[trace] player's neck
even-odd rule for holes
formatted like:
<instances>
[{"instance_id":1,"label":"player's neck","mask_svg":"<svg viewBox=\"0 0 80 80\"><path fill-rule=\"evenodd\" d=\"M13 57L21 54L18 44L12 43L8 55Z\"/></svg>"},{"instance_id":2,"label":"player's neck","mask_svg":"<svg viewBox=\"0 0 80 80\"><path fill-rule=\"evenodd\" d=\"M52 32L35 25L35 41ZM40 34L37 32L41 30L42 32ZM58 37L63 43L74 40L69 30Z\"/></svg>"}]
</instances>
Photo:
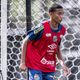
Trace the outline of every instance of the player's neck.
<instances>
[{"instance_id":1,"label":"player's neck","mask_svg":"<svg viewBox=\"0 0 80 80\"><path fill-rule=\"evenodd\" d=\"M51 20L50 23L54 28L58 28L58 26L59 24Z\"/></svg>"}]
</instances>

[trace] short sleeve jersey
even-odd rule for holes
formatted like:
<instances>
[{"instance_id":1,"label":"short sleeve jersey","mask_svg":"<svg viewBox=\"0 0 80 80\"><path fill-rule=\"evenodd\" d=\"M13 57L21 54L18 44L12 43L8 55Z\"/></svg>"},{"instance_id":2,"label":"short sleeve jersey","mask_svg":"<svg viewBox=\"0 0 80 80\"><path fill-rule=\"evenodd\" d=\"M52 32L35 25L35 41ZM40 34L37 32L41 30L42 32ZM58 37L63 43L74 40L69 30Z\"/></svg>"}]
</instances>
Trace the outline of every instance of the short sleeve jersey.
<instances>
[{"instance_id":1,"label":"short sleeve jersey","mask_svg":"<svg viewBox=\"0 0 80 80\"><path fill-rule=\"evenodd\" d=\"M28 35L30 40L31 40L28 45L27 47L26 58L26 66L33 69L40 70L44 72L51 72L55 71L56 61L56 53L57 51L62 37L65 33L65 29L63 25L59 24L57 29L53 29L50 25L49 21L46 21L42 23L41 22L40 26L38 26L34 29L30 31L29 31L27 35Z\"/></svg>"}]
</instances>

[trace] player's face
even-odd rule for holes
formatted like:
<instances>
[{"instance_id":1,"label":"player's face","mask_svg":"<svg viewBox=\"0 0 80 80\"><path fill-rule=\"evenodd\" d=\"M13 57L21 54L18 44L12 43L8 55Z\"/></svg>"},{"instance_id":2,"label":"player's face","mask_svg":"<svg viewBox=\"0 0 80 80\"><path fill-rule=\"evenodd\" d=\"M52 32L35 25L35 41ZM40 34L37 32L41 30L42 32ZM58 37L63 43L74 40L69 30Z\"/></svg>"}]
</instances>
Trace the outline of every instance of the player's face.
<instances>
[{"instance_id":1,"label":"player's face","mask_svg":"<svg viewBox=\"0 0 80 80\"><path fill-rule=\"evenodd\" d=\"M57 9L53 12L51 12L51 16L50 16L53 21L59 24L62 20L64 12L63 13L63 9Z\"/></svg>"}]
</instances>

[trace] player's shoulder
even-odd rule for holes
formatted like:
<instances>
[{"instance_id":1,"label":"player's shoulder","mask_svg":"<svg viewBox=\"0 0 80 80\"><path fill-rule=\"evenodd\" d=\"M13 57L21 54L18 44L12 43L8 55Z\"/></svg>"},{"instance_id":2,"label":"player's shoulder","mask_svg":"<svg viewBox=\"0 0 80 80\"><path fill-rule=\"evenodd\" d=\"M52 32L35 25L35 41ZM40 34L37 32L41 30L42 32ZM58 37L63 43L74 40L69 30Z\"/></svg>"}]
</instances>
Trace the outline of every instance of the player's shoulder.
<instances>
[{"instance_id":1,"label":"player's shoulder","mask_svg":"<svg viewBox=\"0 0 80 80\"><path fill-rule=\"evenodd\" d=\"M34 34L40 33L39 32L44 30L44 27L42 23L39 24L32 29L34 32Z\"/></svg>"},{"instance_id":2,"label":"player's shoulder","mask_svg":"<svg viewBox=\"0 0 80 80\"><path fill-rule=\"evenodd\" d=\"M48 22L50 22L50 19L46 20L45 20L41 23L44 24Z\"/></svg>"},{"instance_id":3,"label":"player's shoulder","mask_svg":"<svg viewBox=\"0 0 80 80\"><path fill-rule=\"evenodd\" d=\"M62 28L62 29L66 30L66 26L62 24L60 24Z\"/></svg>"},{"instance_id":4,"label":"player's shoulder","mask_svg":"<svg viewBox=\"0 0 80 80\"><path fill-rule=\"evenodd\" d=\"M66 26L61 24L62 28L61 31L63 34L63 36L66 32Z\"/></svg>"}]
</instances>

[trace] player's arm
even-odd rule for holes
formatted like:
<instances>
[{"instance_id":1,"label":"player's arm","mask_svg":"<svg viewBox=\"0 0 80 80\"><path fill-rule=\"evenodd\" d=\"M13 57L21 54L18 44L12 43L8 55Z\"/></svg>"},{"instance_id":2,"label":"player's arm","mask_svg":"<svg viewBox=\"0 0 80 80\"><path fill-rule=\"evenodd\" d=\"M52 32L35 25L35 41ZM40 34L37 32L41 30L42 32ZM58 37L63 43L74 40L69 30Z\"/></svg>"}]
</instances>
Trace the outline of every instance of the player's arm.
<instances>
[{"instance_id":1,"label":"player's arm","mask_svg":"<svg viewBox=\"0 0 80 80\"><path fill-rule=\"evenodd\" d=\"M64 60L60 50L60 46L62 38L58 44L57 56L62 66L65 65L64 62ZM66 31L65 27L63 26L62 25L63 29L63 35L65 35Z\"/></svg>"},{"instance_id":2,"label":"player's arm","mask_svg":"<svg viewBox=\"0 0 80 80\"><path fill-rule=\"evenodd\" d=\"M25 64L25 57L26 49L27 45L29 42L30 41L28 36L23 40L22 47L22 52L21 59L21 63Z\"/></svg>"},{"instance_id":3,"label":"player's arm","mask_svg":"<svg viewBox=\"0 0 80 80\"><path fill-rule=\"evenodd\" d=\"M26 69L25 60L26 51L27 45L28 45L30 41L39 39L43 31L43 26L42 26L38 28L36 28L33 30L29 31L26 37L23 41L22 46L21 59L20 66L18 67L22 70L25 70ZM39 35L40 35L40 36L39 37Z\"/></svg>"},{"instance_id":4,"label":"player's arm","mask_svg":"<svg viewBox=\"0 0 80 80\"><path fill-rule=\"evenodd\" d=\"M58 60L59 58L59 63L60 63L64 72L64 75L67 76L70 72L69 68L68 68L64 62L64 60L60 50L60 49L59 47L57 54Z\"/></svg>"},{"instance_id":5,"label":"player's arm","mask_svg":"<svg viewBox=\"0 0 80 80\"><path fill-rule=\"evenodd\" d=\"M24 40L23 40L21 48L22 49L21 54L21 59L19 68L22 70L26 70L25 60L26 50L27 44L28 44L30 40L29 41L29 37L28 34Z\"/></svg>"},{"instance_id":6,"label":"player's arm","mask_svg":"<svg viewBox=\"0 0 80 80\"><path fill-rule=\"evenodd\" d=\"M60 48L58 48L57 54L57 58L58 58L61 65L61 66L65 65L64 62L64 60L60 50ZM60 46L59 45L59 47L60 47Z\"/></svg>"}]
</instances>

